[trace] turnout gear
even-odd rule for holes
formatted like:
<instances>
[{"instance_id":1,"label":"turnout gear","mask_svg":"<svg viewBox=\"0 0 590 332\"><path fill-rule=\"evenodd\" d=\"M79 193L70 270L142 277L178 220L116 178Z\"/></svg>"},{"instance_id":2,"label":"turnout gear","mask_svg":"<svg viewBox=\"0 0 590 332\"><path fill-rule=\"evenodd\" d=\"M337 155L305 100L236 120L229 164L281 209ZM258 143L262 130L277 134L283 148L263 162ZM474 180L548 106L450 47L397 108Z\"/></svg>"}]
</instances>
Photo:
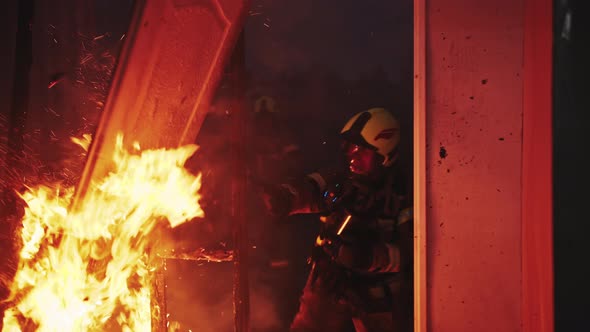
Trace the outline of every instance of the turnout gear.
<instances>
[{"instance_id":1,"label":"turnout gear","mask_svg":"<svg viewBox=\"0 0 590 332\"><path fill-rule=\"evenodd\" d=\"M357 182L356 177L348 177L346 181L339 181L331 185L326 179L334 180L338 177L328 175L323 177L319 171L308 181L302 181L300 186L290 185L299 198L292 197L292 202L298 202L298 211L321 212L321 227L311 259L312 270L301 300L299 312L293 321L291 331L322 331L324 327L331 331L345 331L344 322L318 322L312 317L334 315L348 321L353 320L357 326L368 328L374 324L387 327L367 331L406 331L406 326L411 326L411 269L413 243L410 202L400 181L403 177L396 177L396 170L392 168L383 181L369 185ZM316 200L308 202L307 209L301 208L305 199L315 197L302 195L303 188L315 188ZM325 181L324 192L319 191L322 181L315 182L320 178Z\"/></svg>"},{"instance_id":2,"label":"turnout gear","mask_svg":"<svg viewBox=\"0 0 590 332\"><path fill-rule=\"evenodd\" d=\"M312 270L302 295L299 311L292 324L291 331L345 331L352 320L358 331L408 331L412 321L412 282L413 234L410 193L406 190L405 179L395 163L399 141L399 121L385 109L375 108L358 114L351 118L341 131L348 171L320 171L310 174L304 179L285 183L267 191L267 207L274 215L291 215L303 213L320 213L321 227L311 258Z\"/></svg>"}]
</instances>

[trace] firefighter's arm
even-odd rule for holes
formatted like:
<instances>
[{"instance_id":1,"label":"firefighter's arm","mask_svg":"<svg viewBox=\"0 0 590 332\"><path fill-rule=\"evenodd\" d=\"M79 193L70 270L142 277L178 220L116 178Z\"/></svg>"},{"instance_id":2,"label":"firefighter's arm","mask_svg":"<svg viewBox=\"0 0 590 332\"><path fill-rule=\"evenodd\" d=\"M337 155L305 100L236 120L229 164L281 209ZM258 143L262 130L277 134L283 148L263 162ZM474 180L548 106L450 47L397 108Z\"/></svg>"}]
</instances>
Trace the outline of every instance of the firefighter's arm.
<instances>
[{"instance_id":1,"label":"firefighter's arm","mask_svg":"<svg viewBox=\"0 0 590 332\"><path fill-rule=\"evenodd\" d=\"M411 220L408 220L398 226L397 235L393 241L355 242L332 241L332 246L326 247L333 259L341 265L354 270L376 273L386 273L399 272L411 265L413 257L413 238L412 234L413 230L413 224Z\"/></svg>"}]
</instances>

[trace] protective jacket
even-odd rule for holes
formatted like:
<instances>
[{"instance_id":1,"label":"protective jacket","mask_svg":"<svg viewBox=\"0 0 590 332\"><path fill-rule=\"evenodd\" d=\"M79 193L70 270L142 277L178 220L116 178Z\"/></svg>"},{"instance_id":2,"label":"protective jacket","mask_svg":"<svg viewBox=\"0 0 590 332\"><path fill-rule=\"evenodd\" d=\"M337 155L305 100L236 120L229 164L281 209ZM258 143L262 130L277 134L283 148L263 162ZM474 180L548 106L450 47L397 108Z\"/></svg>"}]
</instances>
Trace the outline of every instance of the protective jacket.
<instances>
[{"instance_id":1,"label":"protective jacket","mask_svg":"<svg viewBox=\"0 0 590 332\"><path fill-rule=\"evenodd\" d=\"M368 326L385 326L381 328L368 328L369 331L395 331L405 331L412 323L412 288L413 233L411 199L404 178L396 167L389 167L379 179L370 180L343 172L324 170L309 174L304 180L284 182L271 196L275 200L271 204L276 215L291 215L305 213L320 213L321 227L310 262L313 267L301 301L300 309L292 325L292 331L319 331L323 329L338 331L337 327L323 319L324 323L317 322L320 316L330 317L330 310L348 315L357 324ZM371 324L371 317L382 317L385 313L391 323ZM357 332L364 329L357 327Z\"/></svg>"}]
</instances>

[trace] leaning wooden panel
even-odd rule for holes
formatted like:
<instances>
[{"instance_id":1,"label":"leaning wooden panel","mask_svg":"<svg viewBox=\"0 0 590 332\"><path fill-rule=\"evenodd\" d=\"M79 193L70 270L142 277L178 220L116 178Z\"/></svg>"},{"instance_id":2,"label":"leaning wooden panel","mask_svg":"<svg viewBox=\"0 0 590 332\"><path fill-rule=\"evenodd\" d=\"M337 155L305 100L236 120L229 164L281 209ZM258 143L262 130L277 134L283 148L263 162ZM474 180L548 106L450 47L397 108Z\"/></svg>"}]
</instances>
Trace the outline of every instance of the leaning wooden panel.
<instances>
[{"instance_id":1,"label":"leaning wooden panel","mask_svg":"<svg viewBox=\"0 0 590 332\"><path fill-rule=\"evenodd\" d=\"M139 142L142 148L172 148L189 143L193 143L199 131L212 95L219 79L225 62L241 29L248 0L138 0L135 11L117 67L106 104L91 146L86 164L73 203L74 208L80 205L91 182L102 177L109 171L117 133L123 133L128 148L134 140Z\"/></svg>"}]
</instances>

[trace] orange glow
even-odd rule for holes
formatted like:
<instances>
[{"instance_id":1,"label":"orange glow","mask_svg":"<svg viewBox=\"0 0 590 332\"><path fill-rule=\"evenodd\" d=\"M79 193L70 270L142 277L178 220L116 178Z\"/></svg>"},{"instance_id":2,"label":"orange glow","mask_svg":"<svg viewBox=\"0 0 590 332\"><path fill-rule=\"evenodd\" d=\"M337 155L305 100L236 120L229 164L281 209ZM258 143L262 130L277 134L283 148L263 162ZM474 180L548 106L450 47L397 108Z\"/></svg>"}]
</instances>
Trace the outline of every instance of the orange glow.
<instances>
[{"instance_id":1,"label":"orange glow","mask_svg":"<svg viewBox=\"0 0 590 332\"><path fill-rule=\"evenodd\" d=\"M337 232L337 235L341 235L341 234L347 226L351 218L351 215L348 215L341 226Z\"/></svg>"},{"instance_id":2,"label":"orange glow","mask_svg":"<svg viewBox=\"0 0 590 332\"><path fill-rule=\"evenodd\" d=\"M184 169L184 163L198 149L194 144L177 148L139 151L139 144L134 144L135 151L129 152L123 148L123 137L119 134L116 140L116 148L113 156L114 170L105 177L90 187L83 205L74 211L69 208L75 189L44 186L32 188L19 196L28 204L22 222L22 247L18 269L11 288L10 307L5 314L3 331L16 331L31 330L31 322L39 332L98 331L108 330L135 331L151 331L150 305L150 285L153 268L150 264L150 251L154 242L152 231L157 224L164 221L174 227L204 214L199 204L200 175L194 176ZM81 140L73 140L87 150L90 140L88 136Z\"/></svg>"}]
</instances>

